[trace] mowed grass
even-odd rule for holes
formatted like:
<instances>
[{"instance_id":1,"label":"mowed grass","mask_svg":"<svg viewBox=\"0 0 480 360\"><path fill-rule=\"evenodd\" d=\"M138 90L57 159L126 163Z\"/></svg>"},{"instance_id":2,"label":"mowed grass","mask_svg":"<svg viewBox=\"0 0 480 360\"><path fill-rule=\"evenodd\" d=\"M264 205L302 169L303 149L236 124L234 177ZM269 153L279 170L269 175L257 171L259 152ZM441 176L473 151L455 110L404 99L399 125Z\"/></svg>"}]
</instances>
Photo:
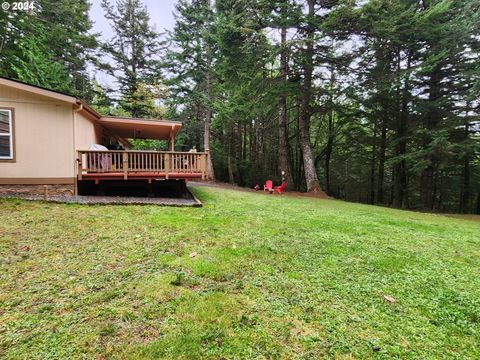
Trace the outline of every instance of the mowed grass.
<instances>
[{"instance_id":1,"label":"mowed grass","mask_svg":"<svg viewBox=\"0 0 480 360\"><path fill-rule=\"evenodd\" d=\"M149 206L96 206L66 205L0 199L0 358L109 358L222 359L409 358L413 359L480 358L480 222L334 201L261 194L198 186L194 191L204 203L204 208L176 208ZM390 303L384 296L395 298Z\"/></svg>"}]
</instances>

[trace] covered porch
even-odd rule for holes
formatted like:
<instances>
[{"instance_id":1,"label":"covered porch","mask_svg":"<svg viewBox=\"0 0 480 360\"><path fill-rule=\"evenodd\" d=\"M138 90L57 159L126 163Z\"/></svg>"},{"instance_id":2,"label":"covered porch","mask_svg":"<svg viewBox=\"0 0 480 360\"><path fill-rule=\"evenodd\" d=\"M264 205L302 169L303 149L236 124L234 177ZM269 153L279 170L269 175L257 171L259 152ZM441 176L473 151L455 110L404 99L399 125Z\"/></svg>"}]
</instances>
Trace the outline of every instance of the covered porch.
<instances>
[{"instance_id":1,"label":"covered porch","mask_svg":"<svg viewBox=\"0 0 480 360\"><path fill-rule=\"evenodd\" d=\"M208 152L178 152L174 151L175 138L183 125L179 122L148 119L136 119L117 117L101 117L97 121L108 135L116 139L119 145L126 149L120 150L99 150L77 149L77 159L76 173L78 181L94 180L97 185L100 181L115 180L147 180L149 184L155 180L207 179L207 166ZM130 150L129 139L139 139L166 140L168 145L168 151Z\"/></svg>"}]
</instances>

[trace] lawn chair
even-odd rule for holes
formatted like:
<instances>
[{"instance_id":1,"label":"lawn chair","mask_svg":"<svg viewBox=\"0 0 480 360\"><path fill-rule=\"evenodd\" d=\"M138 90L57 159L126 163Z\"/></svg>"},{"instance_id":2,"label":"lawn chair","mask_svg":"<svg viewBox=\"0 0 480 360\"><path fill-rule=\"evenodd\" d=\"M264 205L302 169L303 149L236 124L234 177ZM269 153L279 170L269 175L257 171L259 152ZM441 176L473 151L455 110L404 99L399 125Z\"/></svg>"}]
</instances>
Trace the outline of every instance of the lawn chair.
<instances>
[{"instance_id":1,"label":"lawn chair","mask_svg":"<svg viewBox=\"0 0 480 360\"><path fill-rule=\"evenodd\" d=\"M267 180L264 186L263 185L263 189L264 193L266 191L273 192L273 184L272 180Z\"/></svg>"},{"instance_id":2,"label":"lawn chair","mask_svg":"<svg viewBox=\"0 0 480 360\"><path fill-rule=\"evenodd\" d=\"M287 185L286 181L283 181L281 185L279 186L275 186L274 188L274 192L278 193L280 194L285 192L286 185Z\"/></svg>"}]
</instances>

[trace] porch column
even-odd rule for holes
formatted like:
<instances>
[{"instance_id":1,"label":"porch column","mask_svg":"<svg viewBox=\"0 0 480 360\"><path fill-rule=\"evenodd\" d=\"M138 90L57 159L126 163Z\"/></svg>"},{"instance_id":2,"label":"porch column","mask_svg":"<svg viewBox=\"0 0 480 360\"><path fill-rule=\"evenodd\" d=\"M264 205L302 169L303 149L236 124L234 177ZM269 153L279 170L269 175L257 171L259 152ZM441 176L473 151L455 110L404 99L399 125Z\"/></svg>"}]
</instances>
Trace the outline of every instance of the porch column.
<instances>
[{"instance_id":1,"label":"porch column","mask_svg":"<svg viewBox=\"0 0 480 360\"><path fill-rule=\"evenodd\" d=\"M171 137L169 140L169 144L168 147L169 151L173 152L174 150L175 137Z\"/></svg>"},{"instance_id":2,"label":"porch column","mask_svg":"<svg viewBox=\"0 0 480 360\"><path fill-rule=\"evenodd\" d=\"M169 138L168 151L174 152L175 135L175 131L174 133L175 127L173 126L172 125Z\"/></svg>"}]
</instances>

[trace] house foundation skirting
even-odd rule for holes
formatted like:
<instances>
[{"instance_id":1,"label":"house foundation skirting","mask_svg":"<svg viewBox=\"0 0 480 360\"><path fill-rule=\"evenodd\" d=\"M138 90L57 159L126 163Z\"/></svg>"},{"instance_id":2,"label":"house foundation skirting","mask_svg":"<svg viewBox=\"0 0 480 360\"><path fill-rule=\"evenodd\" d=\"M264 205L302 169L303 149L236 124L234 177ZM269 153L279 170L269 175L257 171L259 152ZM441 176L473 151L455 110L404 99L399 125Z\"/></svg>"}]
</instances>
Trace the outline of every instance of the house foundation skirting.
<instances>
[{"instance_id":1,"label":"house foundation skirting","mask_svg":"<svg viewBox=\"0 0 480 360\"><path fill-rule=\"evenodd\" d=\"M53 196L57 195L64 196L73 196L75 193L75 184L41 184L43 185L36 184L0 184L0 195L24 195Z\"/></svg>"}]
</instances>

